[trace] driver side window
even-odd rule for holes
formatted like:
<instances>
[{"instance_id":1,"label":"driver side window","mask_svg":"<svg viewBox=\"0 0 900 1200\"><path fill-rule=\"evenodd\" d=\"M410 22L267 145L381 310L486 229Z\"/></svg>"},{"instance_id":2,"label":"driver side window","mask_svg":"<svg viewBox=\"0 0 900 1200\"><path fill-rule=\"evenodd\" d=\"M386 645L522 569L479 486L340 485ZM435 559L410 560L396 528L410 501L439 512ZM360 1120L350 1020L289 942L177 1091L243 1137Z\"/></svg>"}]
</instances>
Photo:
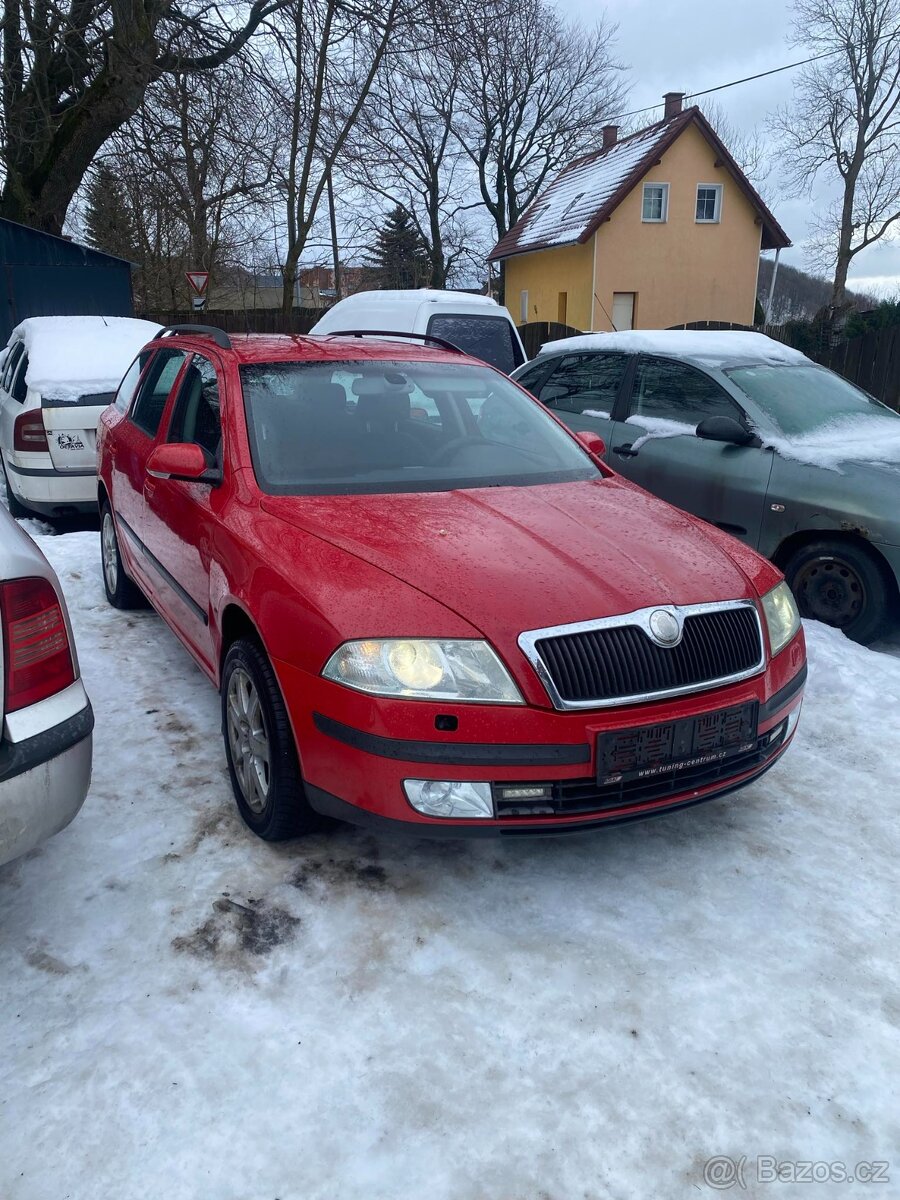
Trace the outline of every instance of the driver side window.
<instances>
[{"instance_id":1,"label":"driver side window","mask_svg":"<svg viewBox=\"0 0 900 1200\"><path fill-rule=\"evenodd\" d=\"M711 416L727 416L743 423L744 415L740 408L715 381L700 370L683 363L658 359L643 359L638 365L632 393L629 415L670 420L694 426Z\"/></svg>"},{"instance_id":2,"label":"driver side window","mask_svg":"<svg viewBox=\"0 0 900 1200\"><path fill-rule=\"evenodd\" d=\"M212 362L199 354L194 354L184 374L170 424L167 441L171 443L193 443L199 445L213 462L218 462L222 436L220 409L220 393L216 370Z\"/></svg>"}]
</instances>

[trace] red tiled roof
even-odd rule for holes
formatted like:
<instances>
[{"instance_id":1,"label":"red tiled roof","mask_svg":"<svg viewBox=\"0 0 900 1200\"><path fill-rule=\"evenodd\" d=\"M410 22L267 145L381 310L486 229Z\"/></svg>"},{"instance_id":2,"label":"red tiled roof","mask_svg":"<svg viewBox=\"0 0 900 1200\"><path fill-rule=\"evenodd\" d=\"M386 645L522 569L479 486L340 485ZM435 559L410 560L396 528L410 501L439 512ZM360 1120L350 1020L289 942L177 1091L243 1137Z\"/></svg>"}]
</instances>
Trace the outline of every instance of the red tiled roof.
<instances>
[{"instance_id":1,"label":"red tiled roof","mask_svg":"<svg viewBox=\"0 0 900 1200\"><path fill-rule=\"evenodd\" d=\"M694 123L716 152L717 164L727 169L755 209L762 224L762 249L784 248L791 245L789 238L700 110L694 106L671 118L657 123L618 141L613 146L582 157L565 168L537 198L522 217L495 246L488 257L493 261L520 253L586 242L688 126Z\"/></svg>"}]
</instances>

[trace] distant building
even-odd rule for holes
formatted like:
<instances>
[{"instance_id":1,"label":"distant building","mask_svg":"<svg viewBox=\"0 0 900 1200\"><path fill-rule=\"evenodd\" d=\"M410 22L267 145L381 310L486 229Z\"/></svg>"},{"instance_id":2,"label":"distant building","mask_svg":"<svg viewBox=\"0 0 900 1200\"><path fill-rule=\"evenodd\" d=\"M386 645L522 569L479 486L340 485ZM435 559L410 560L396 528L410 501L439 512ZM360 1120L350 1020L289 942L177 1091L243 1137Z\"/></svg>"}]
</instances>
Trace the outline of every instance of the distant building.
<instances>
[{"instance_id":1,"label":"distant building","mask_svg":"<svg viewBox=\"0 0 900 1200\"><path fill-rule=\"evenodd\" d=\"M492 249L490 260L504 263L505 302L516 322L560 322L587 331L664 328L698 320L753 324L760 250L787 248L790 240L698 107L684 109L682 93L667 93L663 120L620 140L617 126L604 127L602 148L572 163L541 193L519 221Z\"/></svg>"},{"instance_id":2,"label":"distant building","mask_svg":"<svg viewBox=\"0 0 900 1200\"><path fill-rule=\"evenodd\" d=\"M212 275L206 305L212 310L280 309L283 301L283 277L280 272L254 273L238 269ZM335 302L334 270L328 266L301 267L294 288L294 307L305 309L325 309ZM342 268L342 291L345 295L364 289L367 269L363 267L347 266Z\"/></svg>"},{"instance_id":3,"label":"distant building","mask_svg":"<svg viewBox=\"0 0 900 1200\"><path fill-rule=\"evenodd\" d=\"M88 315L133 316L132 265L127 261L94 249L0 218L0 347L5 345L13 328L27 317L53 315Z\"/></svg>"}]
</instances>

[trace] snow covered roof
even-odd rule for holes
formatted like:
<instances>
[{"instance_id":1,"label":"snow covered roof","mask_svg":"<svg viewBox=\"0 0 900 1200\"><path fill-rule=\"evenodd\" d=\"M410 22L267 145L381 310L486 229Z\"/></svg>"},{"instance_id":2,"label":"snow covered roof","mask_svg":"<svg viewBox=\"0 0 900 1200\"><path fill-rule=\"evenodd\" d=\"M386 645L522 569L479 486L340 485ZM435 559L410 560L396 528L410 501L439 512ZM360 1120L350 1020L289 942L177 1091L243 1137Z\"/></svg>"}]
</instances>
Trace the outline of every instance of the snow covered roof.
<instances>
[{"instance_id":1,"label":"snow covered roof","mask_svg":"<svg viewBox=\"0 0 900 1200\"><path fill-rule=\"evenodd\" d=\"M757 211L763 226L762 249L790 246L789 239L699 109L695 105L667 120L661 121L574 162L562 171L538 197L522 217L494 247L488 258L495 260L525 252L585 242L689 125L695 124L714 148L722 165L728 169Z\"/></svg>"},{"instance_id":2,"label":"snow covered roof","mask_svg":"<svg viewBox=\"0 0 900 1200\"><path fill-rule=\"evenodd\" d=\"M161 327L155 323L132 318L93 316L54 316L28 318L13 329L10 341L23 340L28 356L26 384L43 395L63 400L72 400L84 395L115 391L129 365L142 347L155 337Z\"/></svg>"},{"instance_id":3,"label":"snow covered roof","mask_svg":"<svg viewBox=\"0 0 900 1200\"><path fill-rule=\"evenodd\" d=\"M717 363L747 360L788 364L809 363L809 359L799 351L778 341L756 332L736 330L634 330L611 333L594 333L548 342L541 347L540 354L588 350L619 351L627 353L648 353L692 358Z\"/></svg>"}]
</instances>

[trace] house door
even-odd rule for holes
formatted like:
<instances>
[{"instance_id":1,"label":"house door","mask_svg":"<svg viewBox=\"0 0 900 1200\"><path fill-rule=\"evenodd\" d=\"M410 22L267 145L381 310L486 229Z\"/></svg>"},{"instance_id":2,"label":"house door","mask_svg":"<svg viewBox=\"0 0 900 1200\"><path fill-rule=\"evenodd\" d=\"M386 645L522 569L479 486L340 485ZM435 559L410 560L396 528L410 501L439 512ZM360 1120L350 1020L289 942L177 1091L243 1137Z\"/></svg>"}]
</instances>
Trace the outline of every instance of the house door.
<instances>
[{"instance_id":1,"label":"house door","mask_svg":"<svg viewBox=\"0 0 900 1200\"><path fill-rule=\"evenodd\" d=\"M613 297L613 304L612 321L616 332L633 329L635 298L635 292L614 292Z\"/></svg>"}]
</instances>

